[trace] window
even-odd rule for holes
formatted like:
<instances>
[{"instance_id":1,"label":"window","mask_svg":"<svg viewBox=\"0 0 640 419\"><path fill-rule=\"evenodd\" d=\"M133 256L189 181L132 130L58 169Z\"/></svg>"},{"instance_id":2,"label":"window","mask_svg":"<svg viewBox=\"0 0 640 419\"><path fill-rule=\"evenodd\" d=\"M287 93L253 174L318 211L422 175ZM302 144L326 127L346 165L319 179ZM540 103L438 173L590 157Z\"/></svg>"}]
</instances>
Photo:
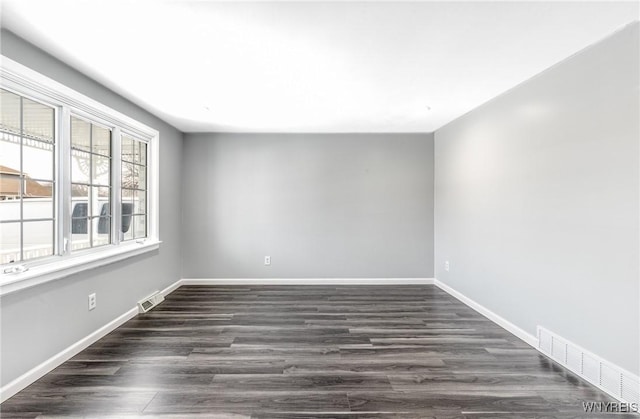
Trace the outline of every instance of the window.
<instances>
[{"instance_id":1,"label":"window","mask_svg":"<svg viewBox=\"0 0 640 419\"><path fill-rule=\"evenodd\" d=\"M158 248L158 132L138 122L6 58L1 56L0 82L0 295L35 284Z\"/></svg>"},{"instance_id":2,"label":"window","mask_svg":"<svg viewBox=\"0 0 640 419\"><path fill-rule=\"evenodd\" d=\"M55 204L55 149L56 143L54 133L55 109L5 90L0 90L0 244L0 263L4 264L29 260L53 255L55 250L55 223L56 219Z\"/></svg>"},{"instance_id":3,"label":"window","mask_svg":"<svg viewBox=\"0 0 640 419\"><path fill-rule=\"evenodd\" d=\"M75 250L111 244L110 220L111 184L111 130L104 128L79 118L72 115L71 120L71 174L72 220L71 251Z\"/></svg>"},{"instance_id":4,"label":"window","mask_svg":"<svg viewBox=\"0 0 640 419\"><path fill-rule=\"evenodd\" d=\"M122 216L123 218L121 231L124 235L124 240L139 239L147 236L147 181L147 146L144 142L127 135L123 135L121 144L122 172L121 192L122 196Z\"/></svg>"}]
</instances>

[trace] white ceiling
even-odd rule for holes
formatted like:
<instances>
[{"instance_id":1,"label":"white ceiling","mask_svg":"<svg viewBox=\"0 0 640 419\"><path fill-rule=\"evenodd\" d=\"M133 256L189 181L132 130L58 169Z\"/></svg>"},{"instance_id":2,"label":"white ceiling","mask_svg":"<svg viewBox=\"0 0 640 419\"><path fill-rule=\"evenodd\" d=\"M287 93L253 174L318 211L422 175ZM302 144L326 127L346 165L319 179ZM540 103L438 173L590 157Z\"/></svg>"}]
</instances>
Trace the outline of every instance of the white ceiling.
<instances>
[{"instance_id":1,"label":"white ceiling","mask_svg":"<svg viewBox=\"0 0 640 419\"><path fill-rule=\"evenodd\" d=\"M136 1L2 0L2 25L148 110L185 132L207 131L280 132L431 132L638 18L638 2L352 2L226 2L168 0Z\"/></svg>"}]
</instances>

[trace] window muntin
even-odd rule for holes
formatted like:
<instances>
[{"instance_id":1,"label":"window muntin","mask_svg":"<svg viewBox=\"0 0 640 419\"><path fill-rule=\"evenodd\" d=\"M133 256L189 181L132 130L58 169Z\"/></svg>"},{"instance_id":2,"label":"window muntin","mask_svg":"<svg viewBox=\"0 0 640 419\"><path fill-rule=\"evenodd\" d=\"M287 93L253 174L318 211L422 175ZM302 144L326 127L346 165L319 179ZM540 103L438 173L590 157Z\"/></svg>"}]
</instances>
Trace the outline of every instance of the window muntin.
<instances>
[{"instance_id":1,"label":"window muntin","mask_svg":"<svg viewBox=\"0 0 640 419\"><path fill-rule=\"evenodd\" d=\"M71 251L107 245L112 243L111 230L111 150L111 130L75 116L71 116L71 200L72 204L71 217Z\"/></svg>"},{"instance_id":2,"label":"window muntin","mask_svg":"<svg viewBox=\"0 0 640 419\"><path fill-rule=\"evenodd\" d=\"M148 174L147 165L147 143L141 140L125 134L121 140L121 185L122 219L121 229L124 241L144 238L148 237L147 226L148 211L147 208L148 187L147 178Z\"/></svg>"},{"instance_id":3,"label":"window muntin","mask_svg":"<svg viewBox=\"0 0 640 419\"><path fill-rule=\"evenodd\" d=\"M4 89L0 90L0 264L32 260L53 255L56 250L56 163L55 108L43 104Z\"/></svg>"}]
</instances>

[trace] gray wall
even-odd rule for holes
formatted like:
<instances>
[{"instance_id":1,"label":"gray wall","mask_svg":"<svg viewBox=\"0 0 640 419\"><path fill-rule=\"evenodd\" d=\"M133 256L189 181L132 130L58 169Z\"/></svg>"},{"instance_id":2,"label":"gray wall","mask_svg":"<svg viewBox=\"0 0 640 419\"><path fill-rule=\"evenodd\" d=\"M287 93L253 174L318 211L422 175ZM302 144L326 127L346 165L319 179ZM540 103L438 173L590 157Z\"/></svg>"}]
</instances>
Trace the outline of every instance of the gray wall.
<instances>
[{"instance_id":1,"label":"gray wall","mask_svg":"<svg viewBox=\"0 0 640 419\"><path fill-rule=\"evenodd\" d=\"M154 291L162 289L180 278L181 249L180 242L180 222L181 218L180 179L182 156L182 134L174 128L7 31L2 29L0 46L2 54L160 131L160 205L160 234L163 242L159 251L133 258L101 268L0 297L1 315L0 331L1 370L0 383L4 385L102 326L135 306L136 301ZM92 292L97 292L98 307L90 313L87 309L87 295Z\"/></svg>"},{"instance_id":2,"label":"gray wall","mask_svg":"<svg viewBox=\"0 0 640 419\"><path fill-rule=\"evenodd\" d=\"M639 114L639 30L637 23L558 64L540 75L437 131L435 135L435 187L436 277L454 288L530 333L535 334L536 325L541 325L636 374L639 370L639 290ZM444 260L450 261L450 272L444 271Z\"/></svg>"},{"instance_id":3,"label":"gray wall","mask_svg":"<svg viewBox=\"0 0 640 419\"><path fill-rule=\"evenodd\" d=\"M184 253L183 278L275 278L433 277L433 137L428 134L198 134L185 136L184 161ZM264 266L264 255L272 256L272 266Z\"/></svg>"}]
</instances>

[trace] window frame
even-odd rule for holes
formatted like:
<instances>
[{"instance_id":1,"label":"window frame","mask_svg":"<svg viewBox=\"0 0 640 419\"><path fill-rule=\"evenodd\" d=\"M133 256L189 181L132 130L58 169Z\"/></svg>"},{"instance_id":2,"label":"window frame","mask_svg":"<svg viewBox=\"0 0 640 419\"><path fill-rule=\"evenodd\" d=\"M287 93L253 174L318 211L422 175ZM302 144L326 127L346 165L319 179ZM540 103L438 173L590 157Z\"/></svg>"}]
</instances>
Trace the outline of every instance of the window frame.
<instances>
[{"instance_id":1,"label":"window frame","mask_svg":"<svg viewBox=\"0 0 640 419\"><path fill-rule=\"evenodd\" d=\"M69 253L74 254L90 249L119 244L114 234L115 231L113 227L114 222L113 215L114 204L113 199L113 183L115 179L112 173L114 169L113 153L112 149L115 143L114 138L114 128L93 118L86 118L71 110L69 122L69 148L63 151L69 155L70 162L73 151L73 146L71 138L71 119L76 118L90 124L90 130L95 126L110 130L110 154L109 158L111 163L108 189L111 190L109 199L110 221L111 226L109 234L110 238L110 242L104 245L94 246L91 239L92 233L92 224L91 219L95 217L89 212L90 205L87 205L87 232L90 237L88 247L78 249L74 251L72 247L73 225L73 197L71 193L74 183L70 165L70 174L68 181L65 186L72 185L69 189L69 195L63 198L69 201L70 209L68 214L62 214L71 221L71 231L69 235L65 230L65 235L63 243L70 247ZM90 174L88 181L89 197L91 197L91 188L99 186L92 185L93 181ZM92 155L96 155L92 149L85 153Z\"/></svg>"},{"instance_id":2,"label":"window frame","mask_svg":"<svg viewBox=\"0 0 640 419\"><path fill-rule=\"evenodd\" d=\"M140 188L125 188L122 183L122 168L125 163L144 167L145 171L145 184L144 188L145 196L145 210L144 214L146 222L146 234L144 238L135 238L135 231L133 231L133 238L127 240L124 232L120 233L121 229L118 229L118 234L120 242L144 240L150 235L149 227L150 207L150 202L149 181L150 177L149 172L149 143L126 131L121 131L119 145L120 149L120 153L117 157L120 163L119 167L120 171L119 175L121 180L119 186L119 191L117 192L119 201L117 210L122 211L123 205L122 206L123 201L122 196L125 189L135 192L140 191ZM123 137L128 137L134 141L146 143L145 161L144 164L140 164L133 162L125 161L122 157L122 141ZM135 217L140 214L135 214L135 204L133 204L131 215L130 226L131 230L135 228ZM119 220L122 220L121 215Z\"/></svg>"},{"instance_id":3,"label":"window frame","mask_svg":"<svg viewBox=\"0 0 640 419\"><path fill-rule=\"evenodd\" d=\"M22 129L24 123L23 119L24 109L24 99L49 107L53 110L54 115L53 140L51 143L53 147L53 169L51 181L38 179L35 182L45 181L53 184L52 193L53 214L50 220L53 222L52 249L52 255L32 259L32 261L45 260L51 258L57 254L59 247L59 243L58 239L59 233L58 223L60 222L59 202L60 202L58 174L60 165L59 158L60 151L58 141L57 143L60 115L59 108L31 95L22 94L9 89L4 89L20 97L20 119L21 131L20 135L21 141L20 161L19 165L20 175L19 182L21 206L20 215L20 249L19 253L21 258L24 257L24 223L32 221L24 217L24 198L22 195L26 186L23 169L23 145L24 133ZM14 263L4 264L0 262L0 273L3 271L4 267L13 265ZM2 290L1 286L2 282L0 277L0 295L2 295ZM0 88L3 87L1 76L0 78ZM14 264L17 265L22 265L22 260L18 263Z\"/></svg>"},{"instance_id":4,"label":"window frame","mask_svg":"<svg viewBox=\"0 0 640 419\"><path fill-rule=\"evenodd\" d=\"M54 256L0 265L0 296L13 292L158 249L160 245L159 216L159 132L140 122L0 54L0 87L17 94L53 107L55 111L55 208L56 220L55 225ZM72 211L71 188L71 115L76 116L109 128L112 134L111 155L111 244L71 252ZM123 133L147 143L147 237L139 240L122 241L119 233L121 222L121 142Z\"/></svg>"}]
</instances>

